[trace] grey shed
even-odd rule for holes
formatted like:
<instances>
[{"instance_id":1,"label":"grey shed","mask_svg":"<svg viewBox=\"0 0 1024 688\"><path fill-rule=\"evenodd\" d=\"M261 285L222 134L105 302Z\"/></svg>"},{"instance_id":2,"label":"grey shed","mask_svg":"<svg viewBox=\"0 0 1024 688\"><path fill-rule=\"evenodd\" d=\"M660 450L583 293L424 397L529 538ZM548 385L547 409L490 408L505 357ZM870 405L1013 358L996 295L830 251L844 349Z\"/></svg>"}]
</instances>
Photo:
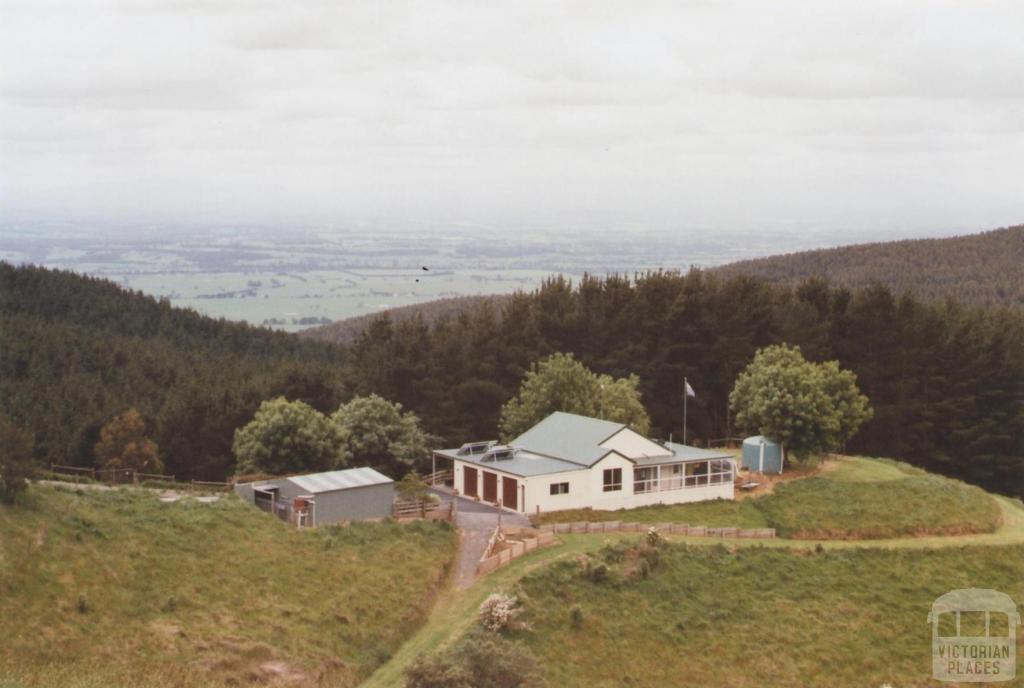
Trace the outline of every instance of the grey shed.
<instances>
[{"instance_id":1,"label":"grey shed","mask_svg":"<svg viewBox=\"0 0 1024 688\"><path fill-rule=\"evenodd\" d=\"M236 485L235 491L249 501L287 521L303 526L327 525L346 521L384 518L391 515L395 493L393 480L371 468L365 467L278 478Z\"/></svg>"}]
</instances>

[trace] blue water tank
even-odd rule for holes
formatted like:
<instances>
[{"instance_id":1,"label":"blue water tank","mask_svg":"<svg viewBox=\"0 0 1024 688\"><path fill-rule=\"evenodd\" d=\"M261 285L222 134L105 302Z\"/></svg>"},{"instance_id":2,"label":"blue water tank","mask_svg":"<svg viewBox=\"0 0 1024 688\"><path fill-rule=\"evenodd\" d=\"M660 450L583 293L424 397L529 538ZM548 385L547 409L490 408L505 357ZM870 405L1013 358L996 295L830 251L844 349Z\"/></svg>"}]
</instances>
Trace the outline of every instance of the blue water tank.
<instances>
[{"instance_id":1,"label":"blue water tank","mask_svg":"<svg viewBox=\"0 0 1024 688\"><path fill-rule=\"evenodd\" d=\"M746 438L743 442L742 453L742 466L754 472L773 473L782 473L783 467L783 453L781 445L763 436L759 435Z\"/></svg>"}]
</instances>

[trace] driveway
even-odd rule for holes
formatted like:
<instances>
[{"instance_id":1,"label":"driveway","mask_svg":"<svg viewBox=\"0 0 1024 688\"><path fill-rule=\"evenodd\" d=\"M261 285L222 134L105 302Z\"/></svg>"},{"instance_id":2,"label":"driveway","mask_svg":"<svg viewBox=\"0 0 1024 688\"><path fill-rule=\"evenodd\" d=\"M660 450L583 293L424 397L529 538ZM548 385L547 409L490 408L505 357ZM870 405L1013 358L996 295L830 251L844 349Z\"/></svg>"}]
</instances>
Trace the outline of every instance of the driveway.
<instances>
[{"instance_id":1,"label":"driveway","mask_svg":"<svg viewBox=\"0 0 1024 688\"><path fill-rule=\"evenodd\" d=\"M499 509L488 504L461 497L455 497L446 491L432 490L445 504L457 499L455 523L460 533L460 542L456 574L456 586L461 589L469 587L475 578L477 565L487 546L488 541L498 524L500 510L501 526L530 526L528 519L521 514Z\"/></svg>"}]
</instances>

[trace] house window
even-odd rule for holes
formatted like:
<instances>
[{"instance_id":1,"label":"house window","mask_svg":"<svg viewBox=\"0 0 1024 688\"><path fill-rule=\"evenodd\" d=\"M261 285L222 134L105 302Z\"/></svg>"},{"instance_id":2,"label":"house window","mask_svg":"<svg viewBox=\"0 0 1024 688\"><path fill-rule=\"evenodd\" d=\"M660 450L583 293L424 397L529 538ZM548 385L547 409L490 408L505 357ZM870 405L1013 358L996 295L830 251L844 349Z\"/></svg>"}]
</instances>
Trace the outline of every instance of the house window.
<instances>
[{"instance_id":1,"label":"house window","mask_svg":"<svg viewBox=\"0 0 1024 688\"><path fill-rule=\"evenodd\" d=\"M639 494L657 491L659 486L657 478L658 474L656 467L634 468L634 493Z\"/></svg>"},{"instance_id":2,"label":"house window","mask_svg":"<svg viewBox=\"0 0 1024 688\"><path fill-rule=\"evenodd\" d=\"M622 468L615 468L613 469L607 469L603 471L603 491L618 491L622 489Z\"/></svg>"},{"instance_id":3,"label":"house window","mask_svg":"<svg viewBox=\"0 0 1024 688\"><path fill-rule=\"evenodd\" d=\"M550 494L552 495L569 494L569 482L562 482L560 483L554 483L550 484Z\"/></svg>"}]
</instances>

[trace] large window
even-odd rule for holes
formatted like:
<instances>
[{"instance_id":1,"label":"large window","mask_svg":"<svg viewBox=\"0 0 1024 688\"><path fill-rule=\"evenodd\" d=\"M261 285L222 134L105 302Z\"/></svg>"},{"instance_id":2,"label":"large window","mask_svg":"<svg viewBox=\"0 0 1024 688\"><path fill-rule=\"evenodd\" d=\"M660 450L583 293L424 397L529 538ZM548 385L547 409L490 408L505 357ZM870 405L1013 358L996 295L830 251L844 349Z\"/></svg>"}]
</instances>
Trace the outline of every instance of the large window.
<instances>
[{"instance_id":1,"label":"large window","mask_svg":"<svg viewBox=\"0 0 1024 688\"><path fill-rule=\"evenodd\" d=\"M710 461L709 472L710 484L718 484L732 482L733 478L732 461L727 460L714 460Z\"/></svg>"},{"instance_id":2,"label":"large window","mask_svg":"<svg viewBox=\"0 0 1024 688\"><path fill-rule=\"evenodd\" d=\"M603 491L618 491L622 489L622 468L615 468L613 469L606 469L603 473Z\"/></svg>"},{"instance_id":3,"label":"large window","mask_svg":"<svg viewBox=\"0 0 1024 688\"><path fill-rule=\"evenodd\" d=\"M657 467L634 468L634 493L639 494L658 491L658 471Z\"/></svg>"},{"instance_id":4,"label":"large window","mask_svg":"<svg viewBox=\"0 0 1024 688\"><path fill-rule=\"evenodd\" d=\"M726 459L696 462L686 464L685 487L699 487L730 482L733 480L732 463Z\"/></svg>"},{"instance_id":5,"label":"large window","mask_svg":"<svg viewBox=\"0 0 1024 688\"><path fill-rule=\"evenodd\" d=\"M550 495L569 494L569 482L562 482L560 483L554 483L550 484Z\"/></svg>"}]
</instances>

